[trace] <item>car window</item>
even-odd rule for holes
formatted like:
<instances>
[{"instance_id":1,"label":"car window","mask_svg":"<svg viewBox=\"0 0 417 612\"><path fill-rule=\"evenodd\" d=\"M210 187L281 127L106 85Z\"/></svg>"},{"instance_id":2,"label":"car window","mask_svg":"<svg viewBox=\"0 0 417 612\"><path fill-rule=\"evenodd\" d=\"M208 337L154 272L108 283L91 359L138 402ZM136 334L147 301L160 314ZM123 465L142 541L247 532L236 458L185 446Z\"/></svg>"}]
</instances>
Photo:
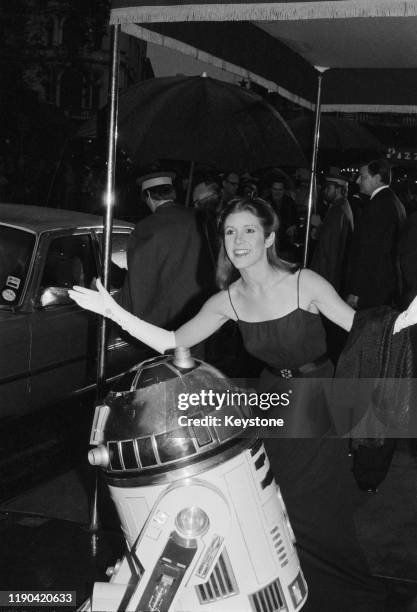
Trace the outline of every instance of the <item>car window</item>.
<instances>
[{"instance_id":1,"label":"car window","mask_svg":"<svg viewBox=\"0 0 417 612\"><path fill-rule=\"evenodd\" d=\"M0 225L0 305L14 306L19 302L26 280L35 243L35 235L18 229Z\"/></svg>"},{"instance_id":2,"label":"car window","mask_svg":"<svg viewBox=\"0 0 417 612\"><path fill-rule=\"evenodd\" d=\"M97 275L97 271L93 253L91 235L67 235L53 239L50 244L47 253L41 283L41 287L56 287L69 288L75 285L89 287L92 281Z\"/></svg>"},{"instance_id":3,"label":"car window","mask_svg":"<svg viewBox=\"0 0 417 612\"><path fill-rule=\"evenodd\" d=\"M113 232L112 237L112 248L110 273L111 285L111 289L119 289L123 284L127 268L127 244L131 233L121 232ZM97 232L97 236L99 240L101 252L102 251L103 239L103 232Z\"/></svg>"}]
</instances>

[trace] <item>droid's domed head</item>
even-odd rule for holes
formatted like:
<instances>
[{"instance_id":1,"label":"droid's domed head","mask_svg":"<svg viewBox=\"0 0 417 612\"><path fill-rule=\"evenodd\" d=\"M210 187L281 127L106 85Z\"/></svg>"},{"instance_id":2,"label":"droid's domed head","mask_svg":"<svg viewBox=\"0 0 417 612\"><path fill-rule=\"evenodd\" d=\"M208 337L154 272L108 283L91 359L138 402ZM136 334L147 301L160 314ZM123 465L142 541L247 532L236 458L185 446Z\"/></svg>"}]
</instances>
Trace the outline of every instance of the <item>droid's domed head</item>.
<instances>
[{"instance_id":1,"label":"droid's domed head","mask_svg":"<svg viewBox=\"0 0 417 612\"><path fill-rule=\"evenodd\" d=\"M248 448L257 436L256 430L245 428L242 419L248 420L249 410L245 401L246 394L233 385L231 381L215 368L204 362L191 357L188 349L178 348L173 355L166 355L147 360L131 369L107 397L105 405L97 407L93 426L91 443L98 447L89 452L90 463L101 466L110 478L131 479L159 480L175 470L181 470L182 477L197 473L213 463L242 451L242 447Z\"/></svg>"}]
</instances>

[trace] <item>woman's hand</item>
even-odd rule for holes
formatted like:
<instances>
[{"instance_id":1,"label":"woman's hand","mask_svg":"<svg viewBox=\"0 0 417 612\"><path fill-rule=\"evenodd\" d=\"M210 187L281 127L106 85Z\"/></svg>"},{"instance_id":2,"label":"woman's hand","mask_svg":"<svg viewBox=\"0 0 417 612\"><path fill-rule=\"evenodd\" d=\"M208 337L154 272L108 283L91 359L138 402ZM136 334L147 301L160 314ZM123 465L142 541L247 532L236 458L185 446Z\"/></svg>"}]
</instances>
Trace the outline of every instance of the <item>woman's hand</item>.
<instances>
[{"instance_id":1,"label":"woman's hand","mask_svg":"<svg viewBox=\"0 0 417 612\"><path fill-rule=\"evenodd\" d=\"M127 311L120 306L105 289L98 278L96 284L98 291L91 290L80 286L74 286L73 289L68 291L69 296L81 307L109 318L116 323L133 337L148 345L155 350L162 353L169 349L176 348L176 341L174 332L165 330L142 320ZM196 343L192 342L189 347Z\"/></svg>"},{"instance_id":2,"label":"woman's hand","mask_svg":"<svg viewBox=\"0 0 417 612\"><path fill-rule=\"evenodd\" d=\"M407 316L407 320L409 325L413 325L417 323L417 296L416 296L409 306L407 310L406 309Z\"/></svg>"},{"instance_id":3,"label":"woman's hand","mask_svg":"<svg viewBox=\"0 0 417 612\"><path fill-rule=\"evenodd\" d=\"M397 318L395 322L394 327L393 333L399 332L400 330L413 325L417 323L417 295L409 306L406 311L402 312Z\"/></svg>"},{"instance_id":4,"label":"woman's hand","mask_svg":"<svg viewBox=\"0 0 417 612\"><path fill-rule=\"evenodd\" d=\"M107 290L103 286L100 280L98 278L96 282L97 291L92 290L81 286L75 286L68 291L68 295L81 307L83 308L104 316L110 316L118 306Z\"/></svg>"}]
</instances>

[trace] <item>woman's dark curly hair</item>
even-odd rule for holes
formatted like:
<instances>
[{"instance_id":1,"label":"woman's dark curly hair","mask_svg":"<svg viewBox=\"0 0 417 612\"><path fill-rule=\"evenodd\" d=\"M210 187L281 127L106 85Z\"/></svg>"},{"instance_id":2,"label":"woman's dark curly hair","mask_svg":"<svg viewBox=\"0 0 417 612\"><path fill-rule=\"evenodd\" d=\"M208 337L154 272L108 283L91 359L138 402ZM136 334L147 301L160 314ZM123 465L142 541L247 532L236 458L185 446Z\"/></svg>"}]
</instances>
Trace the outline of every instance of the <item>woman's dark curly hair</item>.
<instances>
[{"instance_id":1,"label":"woman's dark curly hair","mask_svg":"<svg viewBox=\"0 0 417 612\"><path fill-rule=\"evenodd\" d=\"M279 219L269 203L260 198L254 198L236 197L229 201L219 215L218 220L218 228L221 243L217 262L216 279L217 286L221 289L227 289L234 280L238 279L240 275L237 269L233 265L227 255L224 243L224 229L227 218L230 214L240 212L246 211L251 213L258 218L264 230L265 239L273 232L277 233L279 226ZM298 264L291 264L280 259L276 251L275 240L272 245L267 248L267 257L269 264L276 268L294 273L298 268Z\"/></svg>"}]
</instances>

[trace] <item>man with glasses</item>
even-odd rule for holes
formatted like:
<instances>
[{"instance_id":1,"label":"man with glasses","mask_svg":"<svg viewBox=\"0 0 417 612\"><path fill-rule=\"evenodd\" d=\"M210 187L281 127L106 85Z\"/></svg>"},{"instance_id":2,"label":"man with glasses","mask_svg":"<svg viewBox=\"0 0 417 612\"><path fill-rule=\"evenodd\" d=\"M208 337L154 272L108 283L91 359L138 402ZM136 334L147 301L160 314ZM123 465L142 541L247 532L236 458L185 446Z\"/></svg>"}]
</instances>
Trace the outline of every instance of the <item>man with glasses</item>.
<instances>
[{"instance_id":1,"label":"man with glasses","mask_svg":"<svg viewBox=\"0 0 417 612\"><path fill-rule=\"evenodd\" d=\"M222 196L221 201L223 206L225 204L236 196L239 188L240 181L239 176L236 172L231 171L225 174L222 183Z\"/></svg>"}]
</instances>

